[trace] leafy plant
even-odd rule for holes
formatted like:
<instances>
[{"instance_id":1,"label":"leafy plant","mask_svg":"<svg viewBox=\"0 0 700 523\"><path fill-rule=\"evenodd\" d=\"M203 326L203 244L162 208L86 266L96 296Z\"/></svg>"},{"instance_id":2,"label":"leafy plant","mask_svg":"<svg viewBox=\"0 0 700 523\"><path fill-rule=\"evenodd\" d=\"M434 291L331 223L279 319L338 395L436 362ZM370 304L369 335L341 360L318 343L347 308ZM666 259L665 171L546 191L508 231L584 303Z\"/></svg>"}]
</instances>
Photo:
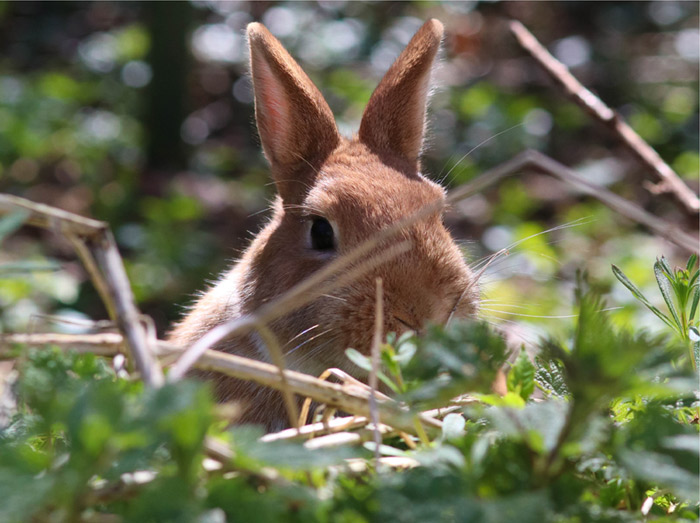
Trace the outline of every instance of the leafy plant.
<instances>
[{"instance_id":1,"label":"leafy plant","mask_svg":"<svg viewBox=\"0 0 700 523\"><path fill-rule=\"evenodd\" d=\"M657 283L670 315L664 313L654 306L617 266L612 265L612 270L617 279L643 304L681 338L689 347L689 357L694 367L697 371L700 358L700 333L696 316L700 299L700 270L696 267L698 263L698 256L694 253L688 260L685 268L677 267L673 270L663 256L654 263L654 273Z\"/></svg>"},{"instance_id":2,"label":"leafy plant","mask_svg":"<svg viewBox=\"0 0 700 523\"><path fill-rule=\"evenodd\" d=\"M11 522L34 520L75 521L104 518L126 521L404 521L408 522L435 521L587 521L698 520L698 427L689 423L688 411L694 409L693 381L688 368L678 358L678 344L663 336L615 330L599 297L581 288L577 294L578 322L566 340L549 339L541 343L534 364L522 349L505 376L508 393L502 397L489 390L506 353L503 340L482 323L457 323L447 328L431 327L424 336L389 336L383 349L382 372L414 410L452 405L440 434L425 442L393 435L384 436L379 454L409 465L408 470L373 467L370 441L310 449L301 441L261 441L262 431L249 427L228 428L225 420L218 418L208 386L190 381L170 384L158 390L145 390L139 381L115 373L103 358L53 349L22 351L16 387L18 410L0 434L0 520ZM206 438L215 438L231 445L232 457L207 460ZM481 402L456 407L449 398L474 392ZM361 366L369 363L350 353ZM545 395L536 399L536 386Z\"/></svg>"}]
</instances>

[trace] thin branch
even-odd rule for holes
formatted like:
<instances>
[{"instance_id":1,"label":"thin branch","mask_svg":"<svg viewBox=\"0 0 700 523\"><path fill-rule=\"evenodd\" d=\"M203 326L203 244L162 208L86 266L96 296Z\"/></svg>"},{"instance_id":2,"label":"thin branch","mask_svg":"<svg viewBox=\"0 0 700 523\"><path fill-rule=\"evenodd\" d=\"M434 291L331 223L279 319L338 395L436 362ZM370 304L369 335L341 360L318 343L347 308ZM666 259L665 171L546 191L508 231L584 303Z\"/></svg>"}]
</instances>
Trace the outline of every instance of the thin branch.
<instances>
[{"instance_id":1,"label":"thin branch","mask_svg":"<svg viewBox=\"0 0 700 523\"><path fill-rule=\"evenodd\" d=\"M111 317L128 342L129 351L139 372L147 386L160 386L163 382L163 376L159 365L150 352L146 332L140 320L140 314L136 306L127 275L113 236L107 225L103 222L86 218L42 204L38 204L12 195L0 194L0 214L4 214L20 209L30 211L28 223L40 227L56 231L68 237L76 248L78 254L86 264L86 268L100 294Z\"/></svg>"},{"instance_id":2,"label":"thin branch","mask_svg":"<svg viewBox=\"0 0 700 523\"><path fill-rule=\"evenodd\" d=\"M298 395L311 398L315 401L346 412L370 418L369 400L370 392L368 387L351 384L339 384L323 381L313 376L285 369L284 374L290 391ZM280 371L275 365L214 350L207 350L196 363L197 368L221 373L236 378L250 381L279 390L283 387ZM100 334L71 335L51 334L16 334L0 336L0 360L17 357L12 347L17 344L35 345L50 344L59 346L66 349L77 347L84 349L89 345L98 349L103 354L108 356L109 348L99 345L108 341L114 356L120 349L116 333ZM414 433L415 429L413 423L414 415L393 401L378 394L377 409L385 424L405 432ZM153 347L159 356L168 356L182 353L183 349L159 340ZM420 413L417 418L428 429L434 432L440 429L441 421Z\"/></svg>"},{"instance_id":3,"label":"thin branch","mask_svg":"<svg viewBox=\"0 0 700 523\"><path fill-rule=\"evenodd\" d=\"M697 238L688 234L673 224L646 211L639 206L619 196L605 188L583 178L574 170L535 150L526 150L509 160L487 171L473 180L453 190L447 200L452 203L481 192L487 188L496 184L506 177L520 173L527 168L558 178L582 192L597 199L610 208L629 219L643 225L656 234L692 253L698 251L699 244Z\"/></svg>"},{"instance_id":4,"label":"thin branch","mask_svg":"<svg viewBox=\"0 0 700 523\"><path fill-rule=\"evenodd\" d=\"M83 334L36 333L38 334L0 334L0 360L14 359L17 355L11 346L18 345L36 346L53 345L67 349L69 348L81 353L92 353L102 356L113 356L124 352L124 337L118 333Z\"/></svg>"},{"instance_id":5,"label":"thin branch","mask_svg":"<svg viewBox=\"0 0 700 523\"><path fill-rule=\"evenodd\" d=\"M613 131L639 160L653 171L661 181L654 192L671 192L691 214L700 212L700 200L653 148L632 129L619 114L606 105L603 101L586 88L571 74L567 67L550 54L547 50L525 26L517 21L512 21L509 28L520 44L565 91L567 95L590 115Z\"/></svg>"},{"instance_id":6,"label":"thin branch","mask_svg":"<svg viewBox=\"0 0 700 523\"><path fill-rule=\"evenodd\" d=\"M28 224L47 229L56 231L62 234L74 234L88 238L96 237L109 226L104 222L84 217L47 205L36 203L17 196L6 194L0 194L0 215L10 213L19 209L29 211Z\"/></svg>"},{"instance_id":7,"label":"thin branch","mask_svg":"<svg viewBox=\"0 0 700 523\"><path fill-rule=\"evenodd\" d=\"M87 247L84 238L72 233L65 233L65 235L72 245L78 256L82 262L106 309L110 318L116 318L116 313L115 306L107 284L102 275L90 249Z\"/></svg>"},{"instance_id":8,"label":"thin branch","mask_svg":"<svg viewBox=\"0 0 700 523\"><path fill-rule=\"evenodd\" d=\"M98 264L101 268L114 303L115 313L113 320L128 342L136 367L142 375L145 383L150 386L160 386L163 382L163 375L157 360L153 358L150 352L146 331L140 317L123 263L111 231L107 228L99 238L92 239L88 244Z\"/></svg>"},{"instance_id":9,"label":"thin branch","mask_svg":"<svg viewBox=\"0 0 700 523\"><path fill-rule=\"evenodd\" d=\"M342 432L366 426L369 422L368 418L361 416L348 416L309 424L296 428L285 429L279 432L267 434L260 439L264 442L303 438L312 438L323 435L338 432Z\"/></svg>"}]
</instances>

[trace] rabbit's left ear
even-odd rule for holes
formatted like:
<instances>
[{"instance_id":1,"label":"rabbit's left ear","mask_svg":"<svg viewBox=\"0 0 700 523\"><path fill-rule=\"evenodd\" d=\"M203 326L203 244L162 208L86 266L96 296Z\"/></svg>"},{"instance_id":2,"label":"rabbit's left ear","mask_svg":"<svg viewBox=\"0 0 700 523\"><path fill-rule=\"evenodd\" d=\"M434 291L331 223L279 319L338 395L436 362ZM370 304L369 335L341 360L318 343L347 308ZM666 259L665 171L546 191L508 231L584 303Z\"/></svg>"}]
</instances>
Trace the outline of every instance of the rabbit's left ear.
<instances>
[{"instance_id":1,"label":"rabbit's left ear","mask_svg":"<svg viewBox=\"0 0 700 523\"><path fill-rule=\"evenodd\" d=\"M379 154L386 153L392 154L417 165L423 142L426 109L432 66L444 32L442 23L435 19L430 19L420 28L386 74L372 95L363 115L359 132L360 141Z\"/></svg>"}]
</instances>

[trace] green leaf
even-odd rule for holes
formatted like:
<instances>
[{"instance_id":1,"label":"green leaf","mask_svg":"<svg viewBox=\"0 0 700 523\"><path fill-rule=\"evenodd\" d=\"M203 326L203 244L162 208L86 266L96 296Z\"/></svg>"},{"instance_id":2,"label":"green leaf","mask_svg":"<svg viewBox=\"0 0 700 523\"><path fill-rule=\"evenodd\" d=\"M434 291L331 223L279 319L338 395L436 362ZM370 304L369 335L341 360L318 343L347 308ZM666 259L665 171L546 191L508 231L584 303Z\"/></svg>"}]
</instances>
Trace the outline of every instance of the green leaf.
<instances>
[{"instance_id":1,"label":"green leaf","mask_svg":"<svg viewBox=\"0 0 700 523\"><path fill-rule=\"evenodd\" d=\"M523 399L527 401L534 391L535 385L535 367L532 363L524 347L522 347L521 351L516 360L511 367L507 377L507 387L508 391L518 393Z\"/></svg>"},{"instance_id":2,"label":"green leaf","mask_svg":"<svg viewBox=\"0 0 700 523\"><path fill-rule=\"evenodd\" d=\"M443 440L448 440L462 437L465 433L466 420L460 413L451 413L444 417L442 428L442 436Z\"/></svg>"},{"instance_id":3,"label":"green leaf","mask_svg":"<svg viewBox=\"0 0 700 523\"><path fill-rule=\"evenodd\" d=\"M692 270L697 262L698 256L697 258L697 254L693 253L689 258L685 269L689 271Z\"/></svg>"},{"instance_id":4,"label":"green leaf","mask_svg":"<svg viewBox=\"0 0 700 523\"><path fill-rule=\"evenodd\" d=\"M623 449L619 453L620 461L634 476L669 488L675 493L688 500L693 504L697 502L700 489L700 479L696 472L691 472L680 466L669 455L655 452ZM697 455L693 463L697 463Z\"/></svg>"},{"instance_id":5,"label":"green leaf","mask_svg":"<svg viewBox=\"0 0 700 523\"><path fill-rule=\"evenodd\" d=\"M674 273L671 267L668 263L668 262L664 256L660 256L662 257L656 261L660 264L667 276L671 277Z\"/></svg>"},{"instance_id":6,"label":"green leaf","mask_svg":"<svg viewBox=\"0 0 700 523\"><path fill-rule=\"evenodd\" d=\"M674 319L678 329L682 328L681 320L680 319L673 300L671 284L669 281L668 276L661 263L658 260L654 265L654 274L658 285L665 302ZM665 261L663 257L661 259Z\"/></svg>"},{"instance_id":7,"label":"green leaf","mask_svg":"<svg viewBox=\"0 0 700 523\"><path fill-rule=\"evenodd\" d=\"M371 372L372 367L371 360L357 351L356 349L348 348L345 352L346 356L356 365L367 372ZM386 376L386 374L379 369L377 369L377 377L388 387L395 393L399 393L400 392L396 384L391 379Z\"/></svg>"},{"instance_id":8,"label":"green leaf","mask_svg":"<svg viewBox=\"0 0 700 523\"><path fill-rule=\"evenodd\" d=\"M372 367L370 359L360 353L355 349L351 348L347 348L345 352L346 355L352 362L363 370L370 372Z\"/></svg>"},{"instance_id":9,"label":"green leaf","mask_svg":"<svg viewBox=\"0 0 700 523\"><path fill-rule=\"evenodd\" d=\"M693 321L698 308L698 304L700 301L700 287L695 287L695 289L688 318L690 322Z\"/></svg>"},{"instance_id":10,"label":"green leaf","mask_svg":"<svg viewBox=\"0 0 700 523\"><path fill-rule=\"evenodd\" d=\"M564 428L569 410L569 403L561 400L549 400L538 403L530 403L522 409L514 409L506 407L492 407L485 410L484 415L501 434L520 439L526 443L532 450L538 453L544 453L551 452L556 446L562 429Z\"/></svg>"},{"instance_id":11,"label":"green leaf","mask_svg":"<svg viewBox=\"0 0 700 523\"><path fill-rule=\"evenodd\" d=\"M382 363L387 370L389 374L393 376L397 376L400 372L400 368L398 363L395 359L395 353L393 348L389 345L382 346L380 355Z\"/></svg>"},{"instance_id":12,"label":"green leaf","mask_svg":"<svg viewBox=\"0 0 700 523\"><path fill-rule=\"evenodd\" d=\"M536 370L534 378L535 382L546 395L563 399L569 397L570 393L565 380L562 367L555 360L546 361L540 357L536 357Z\"/></svg>"},{"instance_id":13,"label":"green leaf","mask_svg":"<svg viewBox=\"0 0 700 523\"><path fill-rule=\"evenodd\" d=\"M397 355L396 354L395 359L402 367L408 364L415 354L417 350L417 345L411 341L407 341L409 340L400 343Z\"/></svg>"},{"instance_id":14,"label":"green leaf","mask_svg":"<svg viewBox=\"0 0 700 523\"><path fill-rule=\"evenodd\" d=\"M641 302L654 314L671 328L675 329L674 325L669 318L664 315L661 311L651 304L643 294L627 277L618 267L613 264L612 269L613 273L620 282Z\"/></svg>"}]
</instances>

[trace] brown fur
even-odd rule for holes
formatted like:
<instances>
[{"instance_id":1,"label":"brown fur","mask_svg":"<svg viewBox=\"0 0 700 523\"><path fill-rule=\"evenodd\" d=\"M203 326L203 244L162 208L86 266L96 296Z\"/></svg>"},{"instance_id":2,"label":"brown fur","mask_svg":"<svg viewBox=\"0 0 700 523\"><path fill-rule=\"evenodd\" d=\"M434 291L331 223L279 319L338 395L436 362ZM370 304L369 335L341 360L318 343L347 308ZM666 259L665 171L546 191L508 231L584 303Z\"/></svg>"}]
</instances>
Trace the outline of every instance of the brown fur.
<instances>
[{"instance_id":1,"label":"brown fur","mask_svg":"<svg viewBox=\"0 0 700 523\"><path fill-rule=\"evenodd\" d=\"M418 157L423 138L425 109L431 69L442 35L442 24L431 19L419 30L371 96L357 137L348 140L339 135L330 110L319 92L273 36L261 24L251 24L248 30L259 133L279 194L273 206L273 216L236 265L200 298L170 336L172 342L188 346L211 328L227 320L251 312L286 291L337 256L343 255L392 223L445 196L443 188L419 174ZM444 323L454 309L457 318L474 314L479 293L459 250L435 212L402 232L412 243L412 249L343 288L281 318L270 327L283 345L288 367L315 375L332 366L356 372L343 353L349 346L368 354L373 330L375 279L380 276L384 282L385 331L403 332L409 328L420 330L427 321ZM214 376L220 400L234 399L248 404L242 421L262 423L269 429L283 428L287 420L279 393L221 376ZM314 216L323 216L334 226L337 248L332 251L313 251L308 234ZM218 349L269 361L266 350L256 333L224 342Z\"/></svg>"}]
</instances>

